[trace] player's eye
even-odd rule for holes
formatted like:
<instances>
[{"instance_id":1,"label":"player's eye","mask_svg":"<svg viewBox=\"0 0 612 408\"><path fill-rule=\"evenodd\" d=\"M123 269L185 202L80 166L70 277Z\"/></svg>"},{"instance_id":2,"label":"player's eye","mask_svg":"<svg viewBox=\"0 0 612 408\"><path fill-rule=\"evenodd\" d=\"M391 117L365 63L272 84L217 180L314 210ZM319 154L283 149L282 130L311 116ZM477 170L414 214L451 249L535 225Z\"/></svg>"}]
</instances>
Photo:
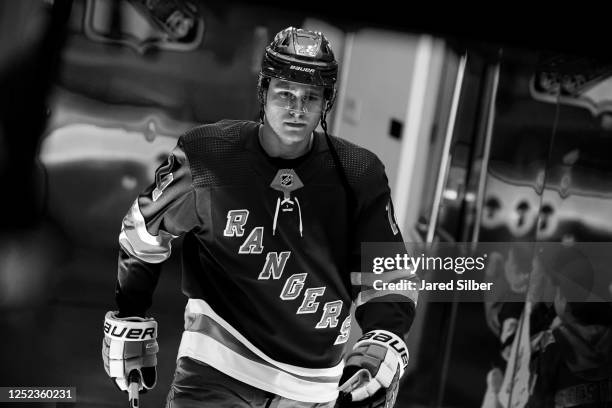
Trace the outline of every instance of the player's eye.
<instances>
[{"instance_id":1,"label":"player's eye","mask_svg":"<svg viewBox=\"0 0 612 408\"><path fill-rule=\"evenodd\" d=\"M305 101L312 102L317 102L322 98L318 95L309 95L305 97Z\"/></svg>"}]
</instances>

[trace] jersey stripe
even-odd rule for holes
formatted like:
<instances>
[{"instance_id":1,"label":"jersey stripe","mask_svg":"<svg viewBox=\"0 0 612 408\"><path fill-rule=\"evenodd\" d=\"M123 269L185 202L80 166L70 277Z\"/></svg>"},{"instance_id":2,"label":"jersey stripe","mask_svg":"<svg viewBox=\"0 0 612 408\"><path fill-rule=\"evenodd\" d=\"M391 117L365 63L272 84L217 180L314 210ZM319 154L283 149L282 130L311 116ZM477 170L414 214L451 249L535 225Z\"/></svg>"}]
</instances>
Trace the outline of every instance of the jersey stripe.
<instances>
[{"instance_id":1,"label":"jersey stripe","mask_svg":"<svg viewBox=\"0 0 612 408\"><path fill-rule=\"evenodd\" d=\"M186 331L204 334L222 344L233 351L253 361L266 365L273 365L258 356L244 345L236 340L230 333L209 317L204 315L187 313L187 318ZM338 380L339 376L313 376L313 373L305 373L308 375L300 375L290 372L275 365L279 370L284 371L296 377L310 381L324 383Z\"/></svg>"},{"instance_id":2,"label":"jersey stripe","mask_svg":"<svg viewBox=\"0 0 612 408\"><path fill-rule=\"evenodd\" d=\"M371 290L360 291L355 302L355 306L358 307L362 305L375 299L390 295L398 295L404 297L408 301L412 301L416 307L417 302L418 292L409 290L393 290L387 289L383 290L369 289ZM398 302L395 299L394 302Z\"/></svg>"},{"instance_id":3,"label":"jersey stripe","mask_svg":"<svg viewBox=\"0 0 612 408\"><path fill-rule=\"evenodd\" d=\"M358 294L355 302L356 308L374 299L388 295L399 295L414 303L415 307L418 300L418 289L409 289L407 285L399 286L404 281L411 281L417 284L420 280L417 275L410 270L396 270L386 272L379 274L375 274L372 272L351 272L351 283L354 287L358 287ZM399 289L382 288L382 283L387 284L394 283ZM378 289L374 289L375 281Z\"/></svg>"},{"instance_id":4,"label":"jersey stripe","mask_svg":"<svg viewBox=\"0 0 612 408\"><path fill-rule=\"evenodd\" d=\"M201 299L189 299L186 309L186 313L200 314L208 316L226 330L242 344L249 348L253 352L264 360L284 370L298 375L315 377L324 376L340 377L345 363L341 362L334 367L321 369L305 368L284 363L279 362L267 356L255 346L238 331L234 328L214 311L207 302Z\"/></svg>"},{"instance_id":5,"label":"jersey stripe","mask_svg":"<svg viewBox=\"0 0 612 408\"><path fill-rule=\"evenodd\" d=\"M148 263L161 263L170 257L171 251L171 241L175 236L165 231L160 230L157 236L151 235L147 230L145 221L138 204L137 198L124 218L122 224L121 232L119 236L119 242L121 246L128 254Z\"/></svg>"},{"instance_id":6,"label":"jersey stripe","mask_svg":"<svg viewBox=\"0 0 612 408\"><path fill-rule=\"evenodd\" d=\"M418 276L410 270L397 269L399 270L384 272L380 274L376 274L372 272L351 272L351 281L352 285L373 286L374 282L378 280L389 283L389 282L398 281L402 279L408 279L419 280Z\"/></svg>"},{"instance_id":7,"label":"jersey stripe","mask_svg":"<svg viewBox=\"0 0 612 408\"><path fill-rule=\"evenodd\" d=\"M334 367L313 369L295 366L273 360L252 344L235 329L214 312L203 299L189 299L185 315L185 327L178 356L194 358L212 366L224 373L253 386L295 400L307 402L328 402L337 398L337 387L343 367L343 361Z\"/></svg>"}]
</instances>

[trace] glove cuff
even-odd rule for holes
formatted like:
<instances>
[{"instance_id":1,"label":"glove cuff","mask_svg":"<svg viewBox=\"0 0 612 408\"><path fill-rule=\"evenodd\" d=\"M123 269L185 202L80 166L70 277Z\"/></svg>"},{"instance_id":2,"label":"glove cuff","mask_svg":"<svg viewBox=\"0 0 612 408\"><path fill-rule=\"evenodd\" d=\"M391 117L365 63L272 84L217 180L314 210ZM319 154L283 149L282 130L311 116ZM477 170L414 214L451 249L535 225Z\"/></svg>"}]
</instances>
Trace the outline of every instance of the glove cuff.
<instances>
[{"instance_id":1,"label":"glove cuff","mask_svg":"<svg viewBox=\"0 0 612 408\"><path fill-rule=\"evenodd\" d=\"M400 337L393 333L385 330L373 330L364 334L355 344L353 348L354 349L364 344L377 344L385 346L390 351L395 354L399 362L400 375L398 376L401 378L408 364L409 358L408 349L404 341Z\"/></svg>"}]
</instances>

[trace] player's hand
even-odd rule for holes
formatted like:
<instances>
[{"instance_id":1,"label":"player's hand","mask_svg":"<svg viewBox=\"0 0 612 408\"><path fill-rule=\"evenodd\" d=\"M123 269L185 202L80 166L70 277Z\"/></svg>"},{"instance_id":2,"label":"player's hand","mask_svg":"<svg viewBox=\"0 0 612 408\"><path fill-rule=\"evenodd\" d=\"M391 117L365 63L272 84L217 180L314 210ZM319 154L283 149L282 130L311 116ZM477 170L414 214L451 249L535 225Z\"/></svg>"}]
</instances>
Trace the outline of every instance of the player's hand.
<instances>
[{"instance_id":1,"label":"player's hand","mask_svg":"<svg viewBox=\"0 0 612 408\"><path fill-rule=\"evenodd\" d=\"M131 400L135 389L134 383L138 383L138 392L144 392L155 387L157 377L156 369L157 361L158 344L156 340L157 336L157 322L151 318L130 317L122 318L117 317L118 312L108 311L105 317L102 356L105 370L120 390L130 393Z\"/></svg>"},{"instance_id":2,"label":"player's hand","mask_svg":"<svg viewBox=\"0 0 612 408\"><path fill-rule=\"evenodd\" d=\"M382 330L375 330L365 334L355 345L347 358L345 369L339 383L339 396L336 404L336 408L392 408L395 403L400 379L404 372L408 362L408 353L407 348L403 340L393 333Z\"/></svg>"}]
</instances>

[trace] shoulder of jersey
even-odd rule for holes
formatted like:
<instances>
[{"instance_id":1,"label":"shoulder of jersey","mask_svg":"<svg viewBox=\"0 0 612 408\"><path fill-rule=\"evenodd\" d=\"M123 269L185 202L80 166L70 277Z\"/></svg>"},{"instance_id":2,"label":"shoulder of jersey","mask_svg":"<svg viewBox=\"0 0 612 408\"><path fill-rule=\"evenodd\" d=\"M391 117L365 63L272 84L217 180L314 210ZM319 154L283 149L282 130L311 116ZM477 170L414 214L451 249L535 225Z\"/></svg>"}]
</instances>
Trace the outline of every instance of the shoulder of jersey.
<instances>
[{"instance_id":1,"label":"shoulder of jersey","mask_svg":"<svg viewBox=\"0 0 612 408\"><path fill-rule=\"evenodd\" d=\"M234 184L242 180L248 172L247 165L244 159L244 148L241 144L241 128L251 122L234 120L224 120L215 123L202 125L191 129L181 136L181 143L189 162L193 177L194 185L207 186L230 184ZM226 171L218 171L222 168Z\"/></svg>"},{"instance_id":2,"label":"shoulder of jersey","mask_svg":"<svg viewBox=\"0 0 612 408\"><path fill-rule=\"evenodd\" d=\"M347 178L350 184L359 184L369 179L374 180L384 174L384 167L381 161L374 153L367 149L350 142L339 137L331 136L332 143L337 151L340 160L346 172Z\"/></svg>"},{"instance_id":3,"label":"shoulder of jersey","mask_svg":"<svg viewBox=\"0 0 612 408\"><path fill-rule=\"evenodd\" d=\"M221 145L233 145L238 147L240 140L240 134L243 126L250 122L235 120L224 120L214 123L206 124L190 129L181 136L184 146L192 151L213 151Z\"/></svg>"}]
</instances>

